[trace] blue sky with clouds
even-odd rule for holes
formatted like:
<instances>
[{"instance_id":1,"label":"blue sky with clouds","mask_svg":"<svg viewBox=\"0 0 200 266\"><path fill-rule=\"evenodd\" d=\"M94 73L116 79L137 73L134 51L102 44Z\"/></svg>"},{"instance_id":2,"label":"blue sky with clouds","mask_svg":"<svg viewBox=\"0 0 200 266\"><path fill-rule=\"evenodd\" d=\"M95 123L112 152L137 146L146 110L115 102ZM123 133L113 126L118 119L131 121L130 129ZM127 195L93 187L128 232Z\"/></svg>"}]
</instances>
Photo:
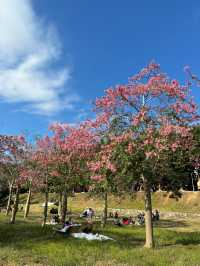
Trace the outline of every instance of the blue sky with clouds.
<instances>
[{"instance_id":1,"label":"blue sky with clouds","mask_svg":"<svg viewBox=\"0 0 200 266\"><path fill-rule=\"evenodd\" d=\"M151 0L126 0L122 1L116 0L58 0L0 0L0 123L1 133L14 134L23 133L32 136L45 133L50 122L57 120L70 123L75 123L90 116L91 102L98 96L102 95L105 88L126 81L128 77L135 73L152 59L161 64L162 69L174 78L184 79L183 67L188 64L196 75L200 75L200 64L199 60L200 48L200 1L172 0L167 1ZM192 92L200 103L200 88Z\"/></svg>"}]
</instances>

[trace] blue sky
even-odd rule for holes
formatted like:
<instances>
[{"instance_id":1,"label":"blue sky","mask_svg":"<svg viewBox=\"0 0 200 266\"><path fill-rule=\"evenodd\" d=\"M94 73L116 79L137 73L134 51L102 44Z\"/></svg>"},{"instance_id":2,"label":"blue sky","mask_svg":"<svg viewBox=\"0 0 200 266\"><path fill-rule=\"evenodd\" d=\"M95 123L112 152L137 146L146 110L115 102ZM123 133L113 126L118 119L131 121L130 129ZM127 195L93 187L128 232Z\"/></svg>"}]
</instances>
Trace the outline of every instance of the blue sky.
<instances>
[{"instance_id":1,"label":"blue sky","mask_svg":"<svg viewBox=\"0 0 200 266\"><path fill-rule=\"evenodd\" d=\"M200 75L200 64L199 60L200 48L200 1L172 0L167 1L151 0L126 0L122 1L116 0L58 0L0 0L0 123L1 133L12 134L23 133L32 137L36 135L45 133L50 123L57 120L70 123L75 123L90 116L91 102L97 97L102 95L104 90L109 86L125 82L127 78L145 66L151 59L155 59L172 78L184 79L183 67L188 64L196 75ZM200 102L200 88L193 91L198 102Z\"/></svg>"}]
</instances>

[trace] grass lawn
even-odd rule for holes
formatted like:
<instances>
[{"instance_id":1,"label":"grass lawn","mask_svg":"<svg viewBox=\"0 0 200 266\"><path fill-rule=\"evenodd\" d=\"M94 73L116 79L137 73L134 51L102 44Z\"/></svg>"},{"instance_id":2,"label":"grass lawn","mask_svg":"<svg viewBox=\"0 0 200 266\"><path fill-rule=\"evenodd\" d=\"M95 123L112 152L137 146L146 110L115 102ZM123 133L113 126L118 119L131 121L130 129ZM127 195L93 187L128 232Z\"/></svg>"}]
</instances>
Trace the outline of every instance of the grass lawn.
<instances>
[{"instance_id":1,"label":"grass lawn","mask_svg":"<svg viewBox=\"0 0 200 266\"><path fill-rule=\"evenodd\" d=\"M81 265L94 266L124 266L128 265L135 266L141 266L145 265L152 266L176 265L185 266L196 266L200 265L200 230L198 233L198 228L200 228L200 220L178 221L168 220L164 220L155 225L155 230L156 248L153 250L147 250L143 248L145 235L144 228L136 226L118 227L109 224L103 231L97 224L95 230L115 239L117 241L108 241L104 242L80 240L60 235L54 235L51 226L42 229L40 224L41 216L37 213L32 212L30 217L25 222L22 217L22 213L19 213L15 225L8 224L8 219L2 212L0 215L0 266L13 266L17 265L38 266L62 266L77 266Z\"/></svg>"}]
</instances>

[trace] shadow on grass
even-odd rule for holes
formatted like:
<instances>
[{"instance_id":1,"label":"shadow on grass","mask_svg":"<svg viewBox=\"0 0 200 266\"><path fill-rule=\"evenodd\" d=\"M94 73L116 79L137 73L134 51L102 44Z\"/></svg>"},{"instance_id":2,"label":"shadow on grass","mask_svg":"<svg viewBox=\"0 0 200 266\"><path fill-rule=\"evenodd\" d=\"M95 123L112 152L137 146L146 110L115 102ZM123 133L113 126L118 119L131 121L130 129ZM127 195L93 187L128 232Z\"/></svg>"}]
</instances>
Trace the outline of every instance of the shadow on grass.
<instances>
[{"instance_id":1,"label":"shadow on grass","mask_svg":"<svg viewBox=\"0 0 200 266\"><path fill-rule=\"evenodd\" d=\"M187 222L183 221L171 220L162 220L164 219L160 220L159 222L155 222L154 225L155 228L173 228L184 227L189 226Z\"/></svg>"},{"instance_id":2,"label":"shadow on grass","mask_svg":"<svg viewBox=\"0 0 200 266\"><path fill-rule=\"evenodd\" d=\"M185 232L181 233L178 233L178 235L175 243L177 244L186 245L200 245L200 232Z\"/></svg>"},{"instance_id":3,"label":"shadow on grass","mask_svg":"<svg viewBox=\"0 0 200 266\"><path fill-rule=\"evenodd\" d=\"M52 233L52 229L48 227L44 228L42 228L40 224L32 223L31 225L30 221L18 220L17 220L15 224L11 224L6 221L2 223L0 223L0 246L9 246L11 245L19 248L24 246L25 242L28 246L28 242L42 241L51 238Z\"/></svg>"},{"instance_id":4,"label":"shadow on grass","mask_svg":"<svg viewBox=\"0 0 200 266\"><path fill-rule=\"evenodd\" d=\"M107 247L120 247L120 249L125 249L143 247L145 240L145 232L144 227L134 226L128 226L118 227L110 224L103 229L97 223L94 227L94 233L98 233L106 235L114 239L116 241L107 241L103 242L95 241L88 241L65 236L54 233L52 226L47 226L46 228L42 228L40 224L33 222L32 217L27 222L20 218L16 221L16 224L12 225L8 223L5 216L0 224L0 247L6 247L10 246L19 249L29 249L38 243L46 245L51 244L61 245L65 246L68 245L72 247L77 247L81 245L89 248L94 246L98 248ZM188 225L186 223L181 221L164 220L155 224L155 234L156 246L159 247L178 245L200 245L200 232L178 232L171 230L167 230L167 228L183 227ZM36 219L40 217L34 217Z\"/></svg>"},{"instance_id":5,"label":"shadow on grass","mask_svg":"<svg viewBox=\"0 0 200 266\"><path fill-rule=\"evenodd\" d=\"M160 238L159 236L155 238L157 245L155 245L159 248L165 247L182 246L191 245L196 246L200 245L200 232L179 232L168 231L161 233L161 234Z\"/></svg>"},{"instance_id":6,"label":"shadow on grass","mask_svg":"<svg viewBox=\"0 0 200 266\"><path fill-rule=\"evenodd\" d=\"M102 230L97 223L94 229L94 233L98 233L106 235L113 238L116 241L108 241L104 242L94 241L88 241L79 239L75 239L69 236L57 234L54 233L52 226L47 226L43 229L40 224L35 223L31 224L30 221L18 220L12 225L6 222L0 223L0 246L2 247L11 246L18 249L24 249L29 248L37 243L42 243L46 244L51 243L57 243L70 244L70 246L76 246L79 242L89 247L92 246L106 245L119 246L122 248L126 249L130 246L135 247L142 246L144 242L144 234L142 233L143 229L141 227L139 231L132 228L117 228L110 226Z\"/></svg>"}]
</instances>

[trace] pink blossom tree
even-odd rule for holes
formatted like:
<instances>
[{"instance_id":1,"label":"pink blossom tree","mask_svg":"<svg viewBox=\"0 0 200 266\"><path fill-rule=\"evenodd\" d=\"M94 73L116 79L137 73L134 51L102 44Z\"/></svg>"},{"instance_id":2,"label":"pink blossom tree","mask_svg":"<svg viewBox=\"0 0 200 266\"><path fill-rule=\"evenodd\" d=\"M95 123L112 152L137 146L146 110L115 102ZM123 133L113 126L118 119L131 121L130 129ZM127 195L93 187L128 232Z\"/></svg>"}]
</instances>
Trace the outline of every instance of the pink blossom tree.
<instances>
[{"instance_id":1,"label":"pink blossom tree","mask_svg":"<svg viewBox=\"0 0 200 266\"><path fill-rule=\"evenodd\" d=\"M85 161L85 159L92 155L91 154L96 144L95 136L88 128L86 124L83 124L76 127L72 127L66 124L55 123L49 128L53 131L53 135L51 138L54 147L51 155L52 167L52 175L58 178L59 177L61 178L63 186L63 193L61 221L63 225L65 222L67 210L67 203L68 193L77 185L75 177L79 175L80 177L81 168L84 166L82 165Z\"/></svg>"},{"instance_id":2,"label":"pink blossom tree","mask_svg":"<svg viewBox=\"0 0 200 266\"><path fill-rule=\"evenodd\" d=\"M0 139L2 140L1 145L2 156L1 157L1 163L3 166L7 176L8 176L9 190L9 194L6 214L7 216L11 208L11 203L13 192L14 190L15 192L15 198L12 210L12 213L10 222L13 223L15 222L16 214L18 210L19 198L19 190L21 183L20 174L20 170L22 166L25 159L26 149L26 143L24 137L20 136L4 136L4 137Z\"/></svg>"},{"instance_id":3,"label":"pink blossom tree","mask_svg":"<svg viewBox=\"0 0 200 266\"><path fill-rule=\"evenodd\" d=\"M98 114L97 127L110 123L115 116L121 114L128 114L127 117L129 127L125 129L121 137L123 143L125 135L127 139L127 148L130 155L134 157L138 154L139 162L138 167L140 170L140 176L143 181L145 203L146 247L150 248L154 246L153 234L152 217L151 189L152 179L157 177L154 176L157 165L164 157L165 152L168 150L176 151L180 146L188 149L191 138L191 124L198 119L197 108L192 98L190 97L189 86L183 86L176 80L171 80L164 74L160 70L159 65L151 63L136 75L130 78L128 84L122 85L107 89L104 96L96 100L96 110ZM118 141L120 144L120 138L118 137Z\"/></svg>"}]
</instances>

